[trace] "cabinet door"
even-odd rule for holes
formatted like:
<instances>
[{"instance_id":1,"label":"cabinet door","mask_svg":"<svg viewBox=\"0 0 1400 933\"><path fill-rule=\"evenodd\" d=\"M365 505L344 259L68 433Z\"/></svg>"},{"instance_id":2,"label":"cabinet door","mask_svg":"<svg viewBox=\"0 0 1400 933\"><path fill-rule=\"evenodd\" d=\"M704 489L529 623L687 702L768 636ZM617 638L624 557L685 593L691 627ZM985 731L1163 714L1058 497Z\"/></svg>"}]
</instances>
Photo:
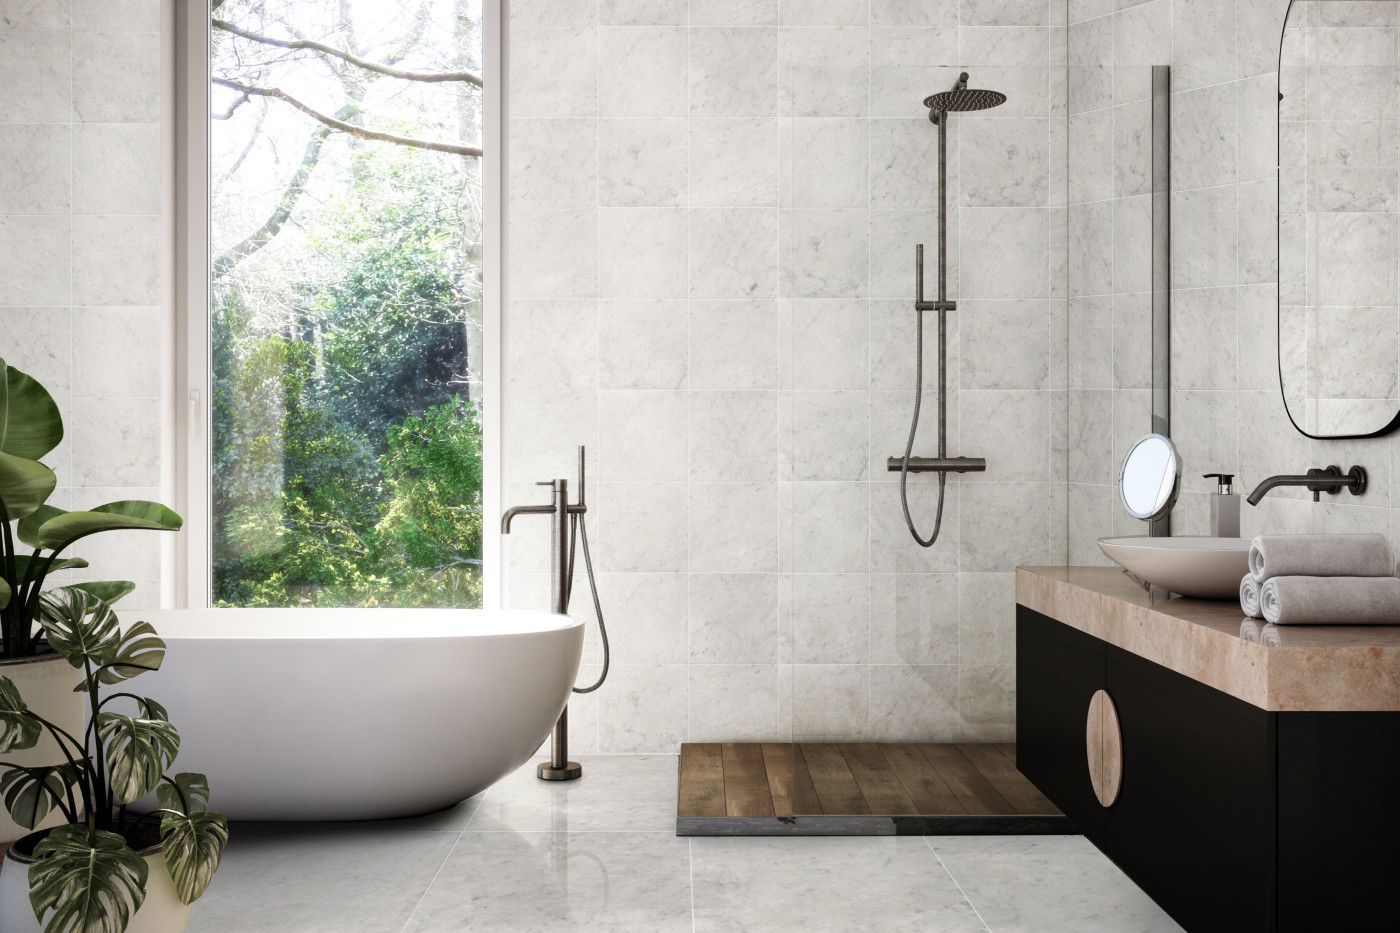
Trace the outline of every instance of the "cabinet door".
<instances>
[{"instance_id":1,"label":"cabinet door","mask_svg":"<svg viewBox=\"0 0 1400 933\"><path fill-rule=\"evenodd\" d=\"M1119 799L1107 812L1106 853L1158 903L1191 933L1266 933L1273 896L1274 795L1269 713L1113 646L1107 646L1107 688L1116 705L1122 733L1123 779Z\"/></svg>"},{"instance_id":2,"label":"cabinet door","mask_svg":"<svg viewBox=\"0 0 1400 933\"><path fill-rule=\"evenodd\" d=\"M1098 803L1091 783L1086 748L1086 720L1093 693L1105 686L1105 642L1018 604L1017 609L1017 768L1077 826L1090 840L1103 847L1106 811Z\"/></svg>"}]
</instances>

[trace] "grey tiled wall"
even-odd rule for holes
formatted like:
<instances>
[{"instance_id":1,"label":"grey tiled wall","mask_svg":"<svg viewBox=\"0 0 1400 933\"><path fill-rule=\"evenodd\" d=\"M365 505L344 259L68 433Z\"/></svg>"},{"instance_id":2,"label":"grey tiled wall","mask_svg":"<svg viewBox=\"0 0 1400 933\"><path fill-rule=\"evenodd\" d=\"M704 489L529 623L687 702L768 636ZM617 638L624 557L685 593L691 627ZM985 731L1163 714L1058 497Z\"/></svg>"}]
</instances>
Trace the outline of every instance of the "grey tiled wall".
<instances>
[{"instance_id":1,"label":"grey tiled wall","mask_svg":"<svg viewBox=\"0 0 1400 933\"><path fill-rule=\"evenodd\" d=\"M1082 67L1081 78L1106 95L1114 88L1140 86L1139 71L1153 64L1172 64L1172 281L1172 430L1184 458L1183 494L1173 516L1174 534L1209 533L1209 495L1214 483L1199 476L1206 472L1233 472L1246 493L1265 476L1314 466L1363 464L1373 481L1364 498L1327 497L1315 505L1302 490L1275 490L1256 508L1243 504L1242 532L1377 531L1392 534L1395 438L1357 441L1310 440L1293 428L1280 395L1277 359L1277 54L1289 0L1153 0L1129 6L1104 2L1071 4L1070 60ZM1072 499L1070 552L1074 560L1091 558L1094 537L1123 531L1118 511ZM1071 354L1092 355L1103 339L1071 326ZM1071 275L1088 255L1071 239ZM1393 14L1396 4L1370 5ZM1076 93L1072 66L1071 97Z\"/></svg>"},{"instance_id":2,"label":"grey tiled wall","mask_svg":"<svg viewBox=\"0 0 1400 933\"><path fill-rule=\"evenodd\" d=\"M1063 560L1065 527L1065 3L1042 0L689 0L514 2L510 19L509 216L505 455L511 503L539 500L533 481L573 474L574 444L589 446L590 528L614 653L610 682L572 705L572 744L583 752L673 751L680 741L776 739L1009 739L1014 731L1013 567ZM977 85L1007 92L1003 108L954 118L949 143L949 280L960 309L949 317L949 452L988 458L988 472L950 480L940 543L926 551L911 543L885 458L902 453L914 397L913 244L927 244L931 293L937 233L937 135L920 101L951 84L962 66ZM547 601L545 528L523 522L506 543L514 605L542 607ZM936 479L911 479L911 506L926 533L936 503ZM929 392L915 454L936 451L935 406ZM930 314L925 387L936 387L935 317ZM600 655L591 643L583 678L592 679Z\"/></svg>"},{"instance_id":3,"label":"grey tiled wall","mask_svg":"<svg viewBox=\"0 0 1400 933\"><path fill-rule=\"evenodd\" d=\"M160 1L146 0L116 4L63 0L0 3L0 356L44 382L60 405L66 424L66 439L49 459L60 481L51 502L63 508L84 508L121 498L161 498L161 374L164 366L161 249L163 216L161 198ZM159 605L160 543L132 532L87 539L74 551L91 562L90 576L136 580L139 588L124 603L136 608Z\"/></svg>"}]
</instances>

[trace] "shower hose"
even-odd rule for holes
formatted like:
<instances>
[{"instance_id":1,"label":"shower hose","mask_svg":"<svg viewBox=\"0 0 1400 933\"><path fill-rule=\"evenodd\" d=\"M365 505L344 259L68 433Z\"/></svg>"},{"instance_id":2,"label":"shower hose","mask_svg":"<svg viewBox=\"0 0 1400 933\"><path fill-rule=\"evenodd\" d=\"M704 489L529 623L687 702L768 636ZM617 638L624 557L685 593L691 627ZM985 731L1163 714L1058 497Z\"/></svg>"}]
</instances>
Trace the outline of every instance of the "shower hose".
<instances>
[{"instance_id":1,"label":"shower hose","mask_svg":"<svg viewBox=\"0 0 1400 933\"><path fill-rule=\"evenodd\" d=\"M607 677L610 664L610 648L596 583L587 537L586 527L582 514L574 513L571 517L570 539L567 578L564 584L566 606L571 598L575 567L576 545L581 538L586 571L601 638L603 653L603 667L597 681L588 687L573 687L573 693L586 694L595 691L603 684Z\"/></svg>"},{"instance_id":2,"label":"shower hose","mask_svg":"<svg viewBox=\"0 0 1400 933\"><path fill-rule=\"evenodd\" d=\"M901 466L900 483L900 496L905 522L916 543L925 548L932 546L940 533L945 494L947 472L939 471L938 503L934 527L928 539L922 538L916 528L909 509L907 487L909 460L912 451L920 415L923 378L923 310L918 310L916 322L916 383L914 412ZM946 385L945 358L946 324L945 312L939 311L939 456L944 456L946 438Z\"/></svg>"}]
</instances>

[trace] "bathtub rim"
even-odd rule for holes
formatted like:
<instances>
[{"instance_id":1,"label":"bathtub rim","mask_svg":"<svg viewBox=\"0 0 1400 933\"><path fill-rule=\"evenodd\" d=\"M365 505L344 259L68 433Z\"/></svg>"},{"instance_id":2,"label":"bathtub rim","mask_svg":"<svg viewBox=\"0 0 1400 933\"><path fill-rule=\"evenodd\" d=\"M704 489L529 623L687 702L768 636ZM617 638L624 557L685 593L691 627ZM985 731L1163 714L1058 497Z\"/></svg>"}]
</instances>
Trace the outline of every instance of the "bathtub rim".
<instances>
[{"instance_id":1,"label":"bathtub rim","mask_svg":"<svg viewBox=\"0 0 1400 933\"><path fill-rule=\"evenodd\" d=\"M142 620L150 623L162 639L199 641L232 640L312 641L339 641L355 642L545 636L585 626L586 618L540 611L515 609L368 608L288 608L254 607L240 608L157 609L122 612L124 628ZM472 626L472 620L487 620L489 624Z\"/></svg>"}]
</instances>

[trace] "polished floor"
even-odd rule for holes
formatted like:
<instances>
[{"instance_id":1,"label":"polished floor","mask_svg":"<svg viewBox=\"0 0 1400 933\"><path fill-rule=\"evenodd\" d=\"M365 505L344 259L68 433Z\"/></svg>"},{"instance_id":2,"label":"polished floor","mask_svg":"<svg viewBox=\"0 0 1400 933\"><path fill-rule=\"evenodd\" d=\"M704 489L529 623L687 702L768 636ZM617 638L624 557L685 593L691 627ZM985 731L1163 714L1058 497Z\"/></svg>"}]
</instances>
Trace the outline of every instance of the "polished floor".
<instances>
[{"instance_id":1,"label":"polished floor","mask_svg":"<svg viewBox=\"0 0 1400 933\"><path fill-rule=\"evenodd\" d=\"M744 931L979 933L1170 933L1181 929L1089 843L1080 836L923 837L680 838L675 835L677 758L670 756L586 757L584 779L563 785L539 782L529 765L478 797L442 813L412 820L334 824L237 824L215 883L193 909L189 933L446 933L450 931L523 931L740 933Z\"/></svg>"}]
</instances>

